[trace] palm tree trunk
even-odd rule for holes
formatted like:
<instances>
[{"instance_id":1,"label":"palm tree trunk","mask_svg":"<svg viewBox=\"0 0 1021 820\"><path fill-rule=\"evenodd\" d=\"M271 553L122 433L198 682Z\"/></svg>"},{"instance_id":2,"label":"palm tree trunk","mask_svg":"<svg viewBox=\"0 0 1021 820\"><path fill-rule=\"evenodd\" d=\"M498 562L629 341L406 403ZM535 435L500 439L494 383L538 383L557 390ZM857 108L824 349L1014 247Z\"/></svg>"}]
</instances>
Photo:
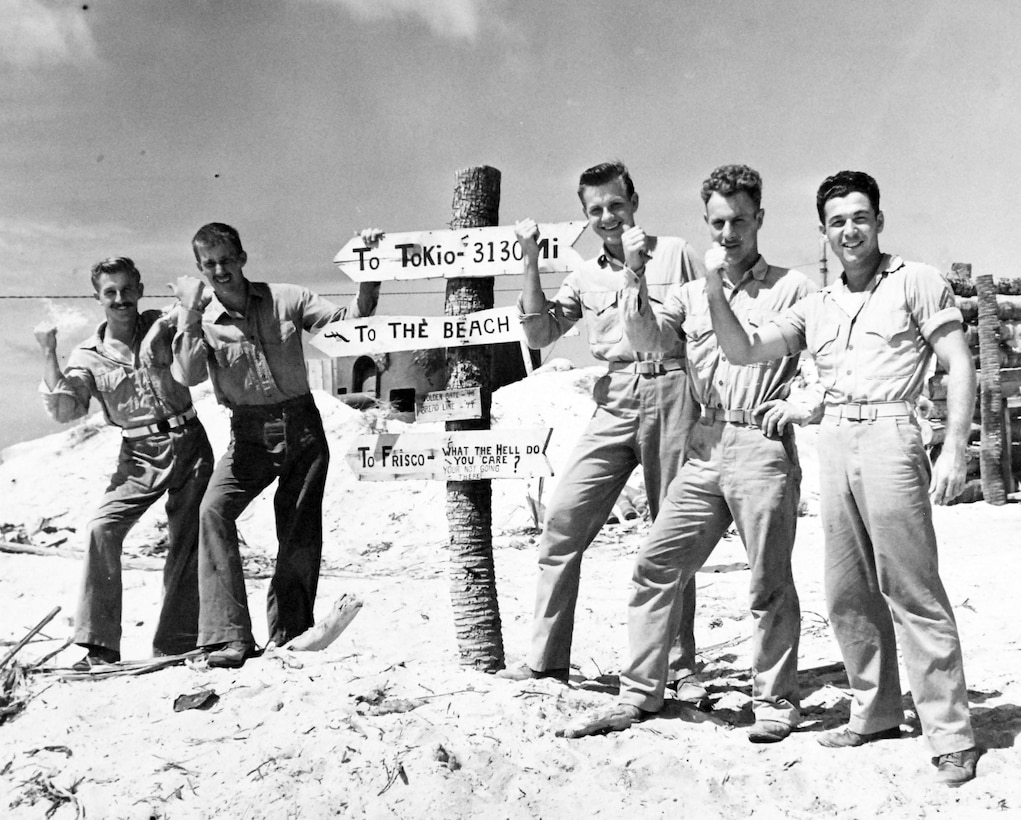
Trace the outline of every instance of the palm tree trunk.
<instances>
[{"instance_id":1,"label":"palm tree trunk","mask_svg":"<svg viewBox=\"0 0 1021 820\"><path fill-rule=\"evenodd\" d=\"M1004 423L1000 377L999 323L995 283L991 274L983 274L975 277L978 301L978 328L980 348L980 409L981 423L980 470L983 498L988 504L1001 505L1006 503L1003 456L1004 452Z\"/></svg>"},{"instance_id":2,"label":"palm tree trunk","mask_svg":"<svg viewBox=\"0 0 1021 820\"><path fill-rule=\"evenodd\" d=\"M460 663L489 673L505 667L492 545L492 504L491 481L447 481L446 511L449 537L451 598ZM496 168L482 166L465 169L456 174L451 229L498 225L500 173ZM447 349L447 389L481 387L482 419L447 421L447 431L490 429L492 353L491 346L467 346ZM494 278L464 278L448 279L444 314L451 316L492 308L494 304Z\"/></svg>"}]
</instances>

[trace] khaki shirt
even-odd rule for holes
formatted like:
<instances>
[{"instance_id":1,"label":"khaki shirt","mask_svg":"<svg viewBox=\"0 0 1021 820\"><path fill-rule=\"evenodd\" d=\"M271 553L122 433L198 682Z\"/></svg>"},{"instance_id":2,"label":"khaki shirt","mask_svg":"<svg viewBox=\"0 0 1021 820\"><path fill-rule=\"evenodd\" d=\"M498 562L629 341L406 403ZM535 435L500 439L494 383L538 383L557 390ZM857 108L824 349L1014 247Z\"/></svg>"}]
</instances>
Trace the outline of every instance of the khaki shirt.
<instances>
[{"instance_id":1,"label":"khaki shirt","mask_svg":"<svg viewBox=\"0 0 1021 820\"><path fill-rule=\"evenodd\" d=\"M884 254L877 274L863 292L855 293L848 290L844 277L819 293L813 294L775 320L791 352L807 349L814 358L827 406L854 402L915 401L923 387L934 351L927 341L934 331L948 323L964 321L949 285L936 268Z\"/></svg>"},{"instance_id":2,"label":"khaki shirt","mask_svg":"<svg viewBox=\"0 0 1021 820\"><path fill-rule=\"evenodd\" d=\"M166 339L161 339L162 349L155 350L157 360L164 359L166 364L143 368L138 358L141 341L153 323L163 315L160 310L141 311L132 346L133 362L129 364L109 352L104 343L106 322L101 323L93 336L76 346L69 357L67 367L52 391L42 384L40 389L47 412L56 421L66 423L87 415L90 399L95 397L109 423L122 428L145 426L180 414L192 406L190 391L176 381L171 375L169 346Z\"/></svg>"},{"instance_id":3,"label":"khaki shirt","mask_svg":"<svg viewBox=\"0 0 1021 820\"><path fill-rule=\"evenodd\" d=\"M534 349L545 347L557 340L579 320L585 319L590 350L595 358L610 362L630 362L640 359L684 359L684 340L678 337L673 345L656 353L638 354L626 334L622 312L623 301L622 292L628 285L628 277L622 264L605 252L599 256L586 261L566 277L554 299L546 301L545 309L541 313L529 314L522 312L521 321L528 345ZM651 245L643 277L649 299L654 304L661 305L672 286L691 281L703 275L701 264L696 261L684 239L673 237L650 237Z\"/></svg>"},{"instance_id":4,"label":"khaki shirt","mask_svg":"<svg viewBox=\"0 0 1021 820\"><path fill-rule=\"evenodd\" d=\"M200 383L208 374L219 402L227 407L275 404L310 393L302 345L302 331L316 330L333 321L370 315L376 307L376 298L359 292L348 307L339 307L305 288L296 285L249 282L248 301L243 315L228 310L214 297L204 312L182 311L183 318L173 340L175 378L188 385Z\"/></svg>"},{"instance_id":5,"label":"khaki shirt","mask_svg":"<svg viewBox=\"0 0 1021 820\"><path fill-rule=\"evenodd\" d=\"M695 397L702 406L730 410L752 410L766 400L786 398L790 383L798 369L798 356L792 355L761 364L742 366L731 364L719 346L711 321L704 279L672 288L663 306L659 309L645 299L645 289L639 277L629 288L625 298L627 331L634 344L643 350L659 350L671 347L680 336L686 337L689 381ZM757 330L806 296L813 286L801 272L769 265L761 256L735 287L725 276L723 282L729 303L738 319L751 331Z\"/></svg>"}]
</instances>

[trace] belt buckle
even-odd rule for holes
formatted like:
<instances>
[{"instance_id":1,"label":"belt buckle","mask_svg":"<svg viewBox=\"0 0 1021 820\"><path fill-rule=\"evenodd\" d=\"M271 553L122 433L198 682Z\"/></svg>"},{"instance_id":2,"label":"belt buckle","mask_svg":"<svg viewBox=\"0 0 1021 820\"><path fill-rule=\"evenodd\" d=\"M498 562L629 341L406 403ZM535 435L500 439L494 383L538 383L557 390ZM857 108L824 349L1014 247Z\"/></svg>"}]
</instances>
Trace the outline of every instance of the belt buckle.
<instances>
[{"instance_id":1,"label":"belt buckle","mask_svg":"<svg viewBox=\"0 0 1021 820\"><path fill-rule=\"evenodd\" d=\"M855 404L849 406L845 405L845 410L844 417L849 420L861 422L869 419L868 408L861 404ZM853 413L846 412L851 407L855 408Z\"/></svg>"}]
</instances>

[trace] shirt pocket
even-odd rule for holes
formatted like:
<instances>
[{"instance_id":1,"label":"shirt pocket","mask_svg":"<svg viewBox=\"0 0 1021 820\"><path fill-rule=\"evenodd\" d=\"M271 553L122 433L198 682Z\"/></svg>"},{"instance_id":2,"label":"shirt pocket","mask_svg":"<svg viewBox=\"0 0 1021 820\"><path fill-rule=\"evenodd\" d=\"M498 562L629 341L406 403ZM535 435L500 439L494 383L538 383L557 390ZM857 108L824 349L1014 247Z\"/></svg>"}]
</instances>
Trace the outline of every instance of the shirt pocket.
<instances>
[{"instance_id":1,"label":"shirt pocket","mask_svg":"<svg viewBox=\"0 0 1021 820\"><path fill-rule=\"evenodd\" d=\"M747 312L746 323L756 331L760 330L764 327L772 322L779 314L778 312L760 308L752 309Z\"/></svg>"},{"instance_id":2,"label":"shirt pocket","mask_svg":"<svg viewBox=\"0 0 1021 820\"><path fill-rule=\"evenodd\" d=\"M285 347L289 345L294 338L297 332L297 328L293 322L289 320L281 320L278 322L274 322L268 327L266 327L263 336L263 344L268 347Z\"/></svg>"},{"instance_id":3,"label":"shirt pocket","mask_svg":"<svg viewBox=\"0 0 1021 820\"><path fill-rule=\"evenodd\" d=\"M620 318L618 293L611 291L601 291L582 293L581 301L589 337L590 345L605 345L614 344L622 340L624 333L623 324Z\"/></svg>"},{"instance_id":4,"label":"shirt pocket","mask_svg":"<svg viewBox=\"0 0 1021 820\"><path fill-rule=\"evenodd\" d=\"M915 328L911 314L904 310L897 310L868 319L863 325L861 340L864 354L870 363L870 378L884 379L900 377L911 373L917 361L917 343L920 337Z\"/></svg>"},{"instance_id":5,"label":"shirt pocket","mask_svg":"<svg viewBox=\"0 0 1021 820\"><path fill-rule=\"evenodd\" d=\"M251 344L246 341L234 341L224 343L216 347L213 352L216 365L223 379L235 389L250 389L254 387L254 380L253 376L255 369L249 364L253 360L250 352Z\"/></svg>"},{"instance_id":6,"label":"shirt pocket","mask_svg":"<svg viewBox=\"0 0 1021 820\"><path fill-rule=\"evenodd\" d=\"M838 351L839 324L832 322L818 324L807 340L809 350L815 363L820 383L824 386L832 387L836 382L840 363Z\"/></svg>"},{"instance_id":7,"label":"shirt pocket","mask_svg":"<svg viewBox=\"0 0 1021 820\"><path fill-rule=\"evenodd\" d=\"M755 308L747 311L744 322L748 330L753 334L759 333L763 328L772 323L773 319L780 315L779 313L767 309ZM770 367L775 363L771 360L766 362L754 363L747 366L754 367Z\"/></svg>"},{"instance_id":8,"label":"shirt pocket","mask_svg":"<svg viewBox=\"0 0 1021 820\"><path fill-rule=\"evenodd\" d=\"M130 378L128 373L125 368L119 367L112 367L94 374L97 391L106 396L113 396L117 394L119 389L125 386L125 382Z\"/></svg>"},{"instance_id":9,"label":"shirt pocket","mask_svg":"<svg viewBox=\"0 0 1021 820\"><path fill-rule=\"evenodd\" d=\"M705 315L686 316L682 324L682 328L686 341L686 354L689 368L694 367L695 371L703 382L708 383L712 376L717 358L717 348L715 336L709 316Z\"/></svg>"}]
</instances>

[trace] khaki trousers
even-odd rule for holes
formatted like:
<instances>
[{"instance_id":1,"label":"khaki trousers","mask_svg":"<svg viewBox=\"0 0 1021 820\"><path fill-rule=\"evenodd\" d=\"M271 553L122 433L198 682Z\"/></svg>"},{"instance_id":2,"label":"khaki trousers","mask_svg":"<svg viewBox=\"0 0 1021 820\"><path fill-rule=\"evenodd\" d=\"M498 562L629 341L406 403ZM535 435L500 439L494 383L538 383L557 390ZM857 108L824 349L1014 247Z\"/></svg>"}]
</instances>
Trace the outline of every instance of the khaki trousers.
<instances>
[{"instance_id":1,"label":"khaki trousers","mask_svg":"<svg viewBox=\"0 0 1021 820\"><path fill-rule=\"evenodd\" d=\"M562 476L549 502L539 547L539 572L528 666L535 670L566 669L570 664L575 609L579 590L582 557L612 511L612 507L635 467L642 466L651 516L656 517L662 499L682 460L686 438L697 412L684 371L676 370L656 375L642 375L621 371L604 374L594 386L595 412L564 466ZM672 677L681 678L695 670L694 613L694 583L684 590L677 629L670 638Z\"/></svg>"},{"instance_id":2,"label":"khaki trousers","mask_svg":"<svg viewBox=\"0 0 1021 820\"><path fill-rule=\"evenodd\" d=\"M898 637L908 681L922 728L936 756L974 747L959 637L953 612L939 575L937 549L928 490L931 470L916 423L906 415L863 422L823 420L818 443L822 471L820 489L821 513L825 535L825 580L829 615L853 692L849 729L861 733L873 733L899 725L904 718L897 654Z\"/></svg>"},{"instance_id":3,"label":"khaki trousers","mask_svg":"<svg viewBox=\"0 0 1021 820\"><path fill-rule=\"evenodd\" d=\"M662 709L667 672L667 649L680 617L676 591L691 582L731 523L735 524L745 546L750 567L749 606L753 616L752 671L753 708L757 718L773 719L795 725L799 722L797 657L800 634L800 607L791 567L799 500L801 472L791 427L780 441L768 440L758 428L716 421L696 423L689 437L686 461L671 484L659 514L636 560L629 611L630 664L621 674L621 700L653 713Z\"/></svg>"}]
</instances>

